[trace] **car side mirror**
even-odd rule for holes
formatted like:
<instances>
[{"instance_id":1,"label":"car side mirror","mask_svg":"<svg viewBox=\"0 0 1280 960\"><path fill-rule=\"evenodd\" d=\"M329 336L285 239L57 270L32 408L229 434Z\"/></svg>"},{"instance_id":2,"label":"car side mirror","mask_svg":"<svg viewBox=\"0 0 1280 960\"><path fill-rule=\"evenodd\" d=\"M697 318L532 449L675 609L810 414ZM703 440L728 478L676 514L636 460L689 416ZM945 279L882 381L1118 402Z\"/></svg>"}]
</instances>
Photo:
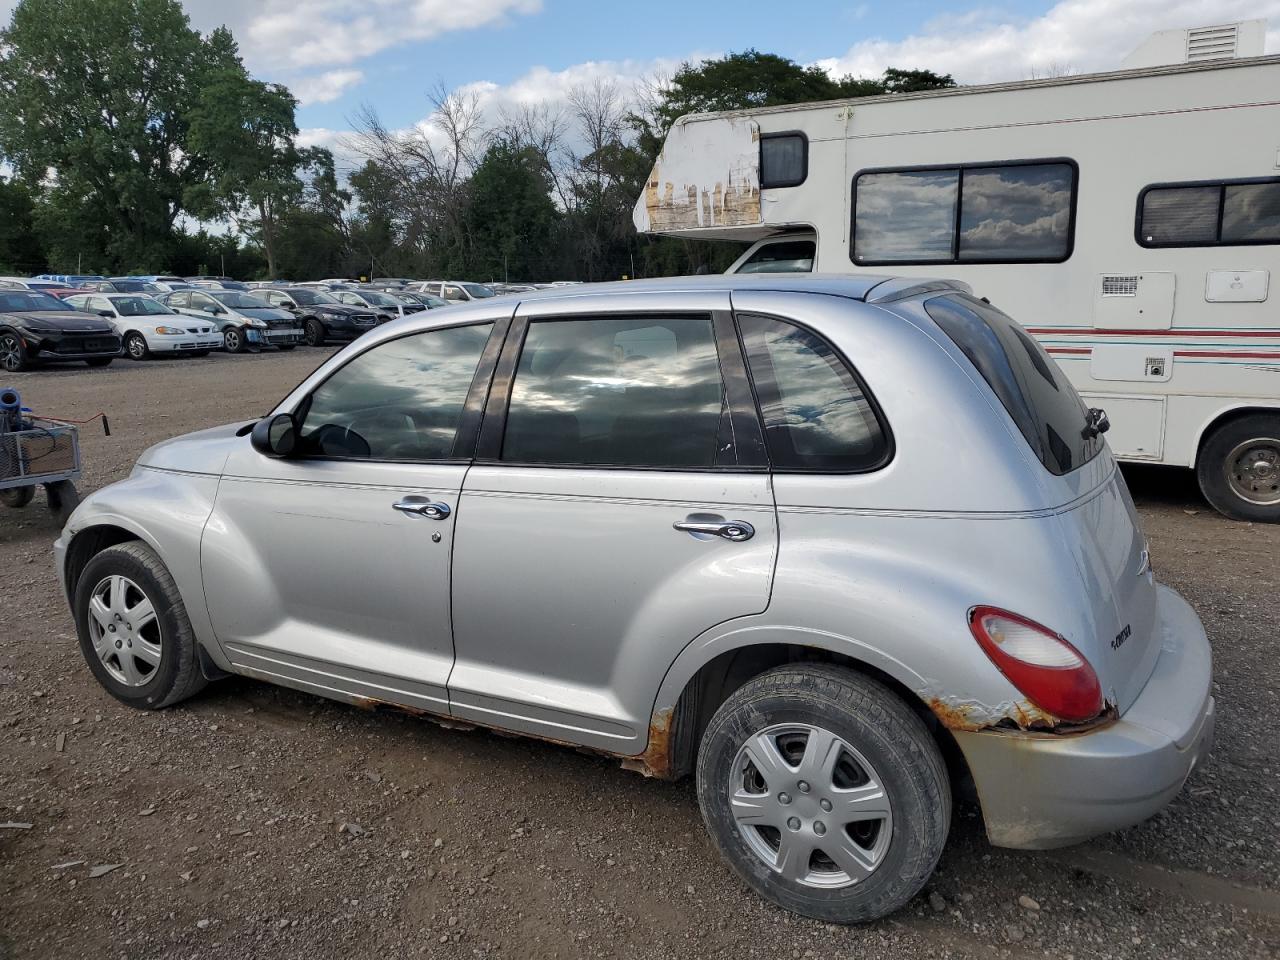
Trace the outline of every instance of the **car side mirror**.
<instances>
[{"instance_id":1,"label":"car side mirror","mask_svg":"<svg viewBox=\"0 0 1280 960\"><path fill-rule=\"evenodd\" d=\"M284 413L257 421L251 432L251 443L254 449L265 456L276 458L286 458L291 456L296 446L297 436L297 426L292 414Z\"/></svg>"},{"instance_id":2,"label":"car side mirror","mask_svg":"<svg viewBox=\"0 0 1280 960\"><path fill-rule=\"evenodd\" d=\"M98 316L110 319L114 317L114 315L111 311L107 310L97 310Z\"/></svg>"},{"instance_id":3,"label":"car side mirror","mask_svg":"<svg viewBox=\"0 0 1280 960\"><path fill-rule=\"evenodd\" d=\"M279 307L286 309L295 309L297 305L292 301L288 300L284 300L279 303Z\"/></svg>"}]
</instances>

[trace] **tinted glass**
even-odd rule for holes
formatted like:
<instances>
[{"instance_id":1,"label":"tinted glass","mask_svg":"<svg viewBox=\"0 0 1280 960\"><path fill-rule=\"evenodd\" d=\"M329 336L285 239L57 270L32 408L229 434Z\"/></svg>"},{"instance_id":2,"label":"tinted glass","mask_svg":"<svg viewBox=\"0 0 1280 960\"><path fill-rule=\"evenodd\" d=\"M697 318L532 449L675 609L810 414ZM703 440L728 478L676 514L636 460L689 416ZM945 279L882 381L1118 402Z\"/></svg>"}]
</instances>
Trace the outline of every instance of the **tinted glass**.
<instances>
[{"instance_id":1,"label":"tinted glass","mask_svg":"<svg viewBox=\"0 0 1280 960\"><path fill-rule=\"evenodd\" d=\"M149 297L143 296L130 297L124 296L114 297L112 302L117 313L122 316L172 315L172 311L168 307Z\"/></svg>"},{"instance_id":2,"label":"tinted glass","mask_svg":"<svg viewBox=\"0 0 1280 960\"><path fill-rule=\"evenodd\" d=\"M815 254L816 244L814 240L798 240L767 244L758 249L738 269L737 273L773 273L812 272Z\"/></svg>"},{"instance_id":3,"label":"tinted glass","mask_svg":"<svg viewBox=\"0 0 1280 960\"><path fill-rule=\"evenodd\" d=\"M286 298L291 299L296 303L302 305L314 305L323 303L332 304L340 302L331 295L326 293L297 288L293 288L282 293Z\"/></svg>"},{"instance_id":4,"label":"tinted glass","mask_svg":"<svg viewBox=\"0 0 1280 960\"><path fill-rule=\"evenodd\" d=\"M465 289L473 298L478 299L490 298L496 295L491 288L482 284L467 283L462 285Z\"/></svg>"},{"instance_id":5,"label":"tinted glass","mask_svg":"<svg viewBox=\"0 0 1280 960\"><path fill-rule=\"evenodd\" d=\"M299 434L304 454L378 460L434 460L450 458L464 403L491 325L478 325L430 331L386 342L356 357L315 390L305 404Z\"/></svg>"},{"instance_id":6,"label":"tinted glass","mask_svg":"<svg viewBox=\"0 0 1280 960\"><path fill-rule=\"evenodd\" d=\"M806 141L802 135L762 136L760 143L760 184L762 188L793 186L803 182L806 177Z\"/></svg>"},{"instance_id":7,"label":"tinted glass","mask_svg":"<svg viewBox=\"0 0 1280 960\"><path fill-rule=\"evenodd\" d=\"M743 314L738 317L763 418L770 457L776 468L842 471L868 469L882 462L887 452L887 440L867 397L851 372L827 342L808 331L777 319Z\"/></svg>"},{"instance_id":8,"label":"tinted glass","mask_svg":"<svg viewBox=\"0 0 1280 960\"><path fill-rule=\"evenodd\" d=\"M535 321L530 325L515 375L501 457L510 462L657 467L711 467L716 463L717 437L725 402L710 318L636 318L619 320Z\"/></svg>"},{"instance_id":9,"label":"tinted glass","mask_svg":"<svg viewBox=\"0 0 1280 960\"><path fill-rule=\"evenodd\" d=\"M266 309L271 306L263 299L255 295L233 290L218 290L209 294L223 304L234 309Z\"/></svg>"},{"instance_id":10,"label":"tinted glass","mask_svg":"<svg viewBox=\"0 0 1280 960\"><path fill-rule=\"evenodd\" d=\"M0 295L0 312L33 312L66 311L71 309L65 302L48 294L32 291L2 291Z\"/></svg>"},{"instance_id":11,"label":"tinted glass","mask_svg":"<svg viewBox=\"0 0 1280 960\"><path fill-rule=\"evenodd\" d=\"M1066 258L1070 251L1070 232L1074 170L1069 164L1025 164L964 169L958 254L959 260L1050 260Z\"/></svg>"},{"instance_id":12,"label":"tinted glass","mask_svg":"<svg viewBox=\"0 0 1280 960\"><path fill-rule=\"evenodd\" d=\"M1221 188L1217 185L1193 187L1161 188L1148 190L1143 199L1140 227L1140 235L1145 243L1212 243L1216 241Z\"/></svg>"},{"instance_id":13,"label":"tinted glass","mask_svg":"<svg viewBox=\"0 0 1280 960\"><path fill-rule=\"evenodd\" d=\"M1225 188L1221 234L1221 239L1223 243L1256 242L1280 242L1280 182L1252 184L1229 184Z\"/></svg>"},{"instance_id":14,"label":"tinted glass","mask_svg":"<svg viewBox=\"0 0 1280 960\"><path fill-rule=\"evenodd\" d=\"M856 261L883 261L906 262L951 259L960 171L953 169L863 174L856 179L856 205L854 217L854 257Z\"/></svg>"},{"instance_id":15,"label":"tinted glass","mask_svg":"<svg viewBox=\"0 0 1280 960\"><path fill-rule=\"evenodd\" d=\"M924 306L930 316L965 354L992 389L1044 466L1057 476L1073 471L1092 459L1102 447L1101 437L1086 437L1087 411L1080 397L1042 347L1005 314L987 303L959 293L929 299Z\"/></svg>"}]
</instances>

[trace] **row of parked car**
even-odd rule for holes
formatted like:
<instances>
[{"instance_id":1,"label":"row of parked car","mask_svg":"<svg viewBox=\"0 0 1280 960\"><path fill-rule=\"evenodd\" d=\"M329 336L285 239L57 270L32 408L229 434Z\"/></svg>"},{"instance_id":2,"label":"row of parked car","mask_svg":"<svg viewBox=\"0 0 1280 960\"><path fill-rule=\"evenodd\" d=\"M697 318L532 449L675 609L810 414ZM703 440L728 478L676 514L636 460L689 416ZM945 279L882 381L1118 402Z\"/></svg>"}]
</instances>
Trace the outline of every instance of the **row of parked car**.
<instances>
[{"instance_id":1,"label":"row of parked car","mask_svg":"<svg viewBox=\"0 0 1280 960\"><path fill-rule=\"evenodd\" d=\"M0 369L14 373L45 362L82 361L91 366L105 366L121 355L140 361L158 355L204 356L215 350L239 353L270 348L288 351L302 344L316 346L349 341L392 319L463 301L482 299L520 290L460 281L379 280L369 284L339 279L302 283L277 281L249 284L222 277L181 277L158 275L110 278L93 276L47 275L34 278L0 277Z\"/></svg>"}]
</instances>

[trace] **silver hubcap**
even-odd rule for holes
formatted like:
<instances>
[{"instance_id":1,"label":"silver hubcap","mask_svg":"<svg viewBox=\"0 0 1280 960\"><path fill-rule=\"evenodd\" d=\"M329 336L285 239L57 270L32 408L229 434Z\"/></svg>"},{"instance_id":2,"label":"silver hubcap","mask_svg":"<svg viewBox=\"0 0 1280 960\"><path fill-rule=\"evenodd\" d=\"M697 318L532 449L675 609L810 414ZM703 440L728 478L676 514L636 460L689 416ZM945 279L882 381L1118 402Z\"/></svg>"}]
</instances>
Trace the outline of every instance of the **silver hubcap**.
<instances>
[{"instance_id":1,"label":"silver hubcap","mask_svg":"<svg viewBox=\"0 0 1280 960\"><path fill-rule=\"evenodd\" d=\"M134 582L123 576L113 575L100 580L91 593L88 616L88 628L94 651L110 675L119 682L128 686L141 686L150 680L161 662L162 652L159 623L152 603Z\"/></svg>"},{"instance_id":2,"label":"silver hubcap","mask_svg":"<svg viewBox=\"0 0 1280 960\"><path fill-rule=\"evenodd\" d=\"M1236 494L1251 503L1268 504L1280 502L1280 438L1256 438L1237 445L1226 458L1225 471L1229 483Z\"/></svg>"},{"instance_id":3,"label":"silver hubcap","mask_svg":"<svg viewBox=\"0 0 1280 960\"><path fill-rule=\"evenodd\" d=\"M240 343L239 333L233 331L228 331L225 336L225 343L228 350L233 351L238 350Z\"/></svg>"},{"instance_id":4,"label":"silver hubcap","mask_svg":"<svg viewBox=\"0 0 1280 960\"><path fill-rule=\"evenodd\" d=\"M139 358L143 356L146 350L145 342L139 337L130 338L129 345L129 351L132 357Z\"/></svg>"},{"instance_id":5,"label":"silver hubcap","mask_svg":"<svg viewBox=\"0 0 1280 960\"><path fill-rule=\"evenodd\" d=\"M882 864L892 833L892 812L889 798L875 769L852 745L826 729L806 724L784 724L767 728L745 741L735 758L728 787L731 813L751 852L777 873L807 887L842 888L866 879Z\"/></svg>"}]
</instances>

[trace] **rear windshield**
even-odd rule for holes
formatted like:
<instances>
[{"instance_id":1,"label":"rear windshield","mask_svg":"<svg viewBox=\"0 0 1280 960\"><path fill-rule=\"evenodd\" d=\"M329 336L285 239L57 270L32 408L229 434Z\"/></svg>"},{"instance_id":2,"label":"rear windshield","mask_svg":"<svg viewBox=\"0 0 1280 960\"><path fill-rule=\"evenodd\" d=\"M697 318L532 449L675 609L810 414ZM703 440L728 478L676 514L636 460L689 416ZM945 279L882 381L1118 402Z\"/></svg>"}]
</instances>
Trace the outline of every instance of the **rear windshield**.
<instances>
[{"instance_id":1,"label":"rear windshield","mask_svg":"<svg viewBox=\"0 0 1280 960\"><path fill-rule=\"evenodd\" d=\"M966 355L993 390L1043 465L1056 476L1074 471L1097 455L1104 441L1089 431L1087 408L1060 369L1039 343L1004 313L989 304L969 296L956 293L933 298L924 303L927 313Z\"/></svg>"}]
</instances>

